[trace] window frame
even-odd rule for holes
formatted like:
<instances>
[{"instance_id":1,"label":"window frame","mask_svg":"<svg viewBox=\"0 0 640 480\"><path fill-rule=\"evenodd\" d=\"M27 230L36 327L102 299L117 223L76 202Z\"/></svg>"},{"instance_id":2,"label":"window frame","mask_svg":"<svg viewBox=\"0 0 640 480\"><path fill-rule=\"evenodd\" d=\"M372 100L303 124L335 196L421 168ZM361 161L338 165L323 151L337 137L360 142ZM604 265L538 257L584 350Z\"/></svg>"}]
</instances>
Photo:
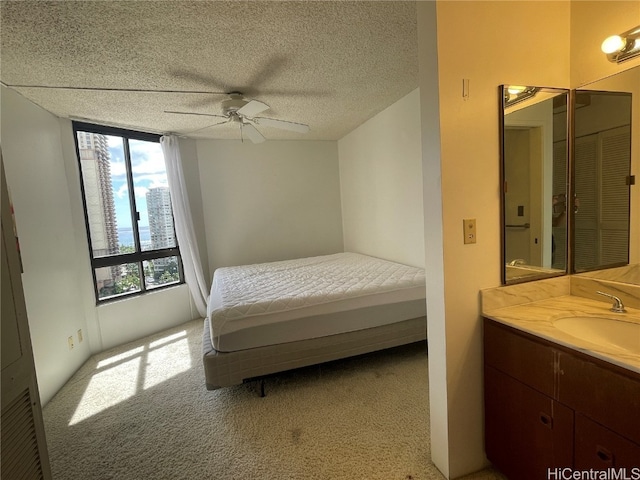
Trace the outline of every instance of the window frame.
<instances>
[{"instance_id":1,"label":"window frame","mask_svg":"<svg viewBox=\"0 0 640 480\"><path fill-rule=\"evenodd\" d=\"M177 236L175 236L176 247L147 250L142 250L141 245L139 227L140 216L136 202L129 144L129 140L134 140L160 143L160 135L114 127L76 121L72 121L74 139L84 216L96 305L102 304L142 295L149 292L154 292L184 284L184 271ZM124 163L125 161L132 230L134 241L134 252L95 257L91 238L90 223L78 138L78 132L83 132L122 137L125 141L123 143ZM134 263L138 265L140 280L140 290L118 294L101 299L96 274L97 269ZM179 276L179 281L148 288L144 271L144 262L169 257L176 257ZM175 219L172 207L173 227L175 233Z\"/></svg>"}]
</instances>

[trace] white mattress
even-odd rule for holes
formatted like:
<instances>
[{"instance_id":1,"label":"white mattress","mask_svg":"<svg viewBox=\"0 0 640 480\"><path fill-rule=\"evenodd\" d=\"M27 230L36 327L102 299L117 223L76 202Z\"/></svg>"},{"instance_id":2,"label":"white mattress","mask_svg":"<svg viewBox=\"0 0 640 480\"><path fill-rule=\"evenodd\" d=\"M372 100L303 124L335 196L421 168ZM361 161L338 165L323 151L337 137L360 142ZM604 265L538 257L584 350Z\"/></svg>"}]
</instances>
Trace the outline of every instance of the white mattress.
<instances>
[{"instance_id":1,"label":"white mattress","mask_svg":"<svg viewBox=\"0 0 640 480\"><path fill-rule=\"evenodd\" d=\"M228 352L337 334L388 324L426 315L425 284L425 270L355 253L341 253L332 255L217 269L214 275L207 313L209 321L213 346L217 351Z\"/></svg>"}]
</instances>

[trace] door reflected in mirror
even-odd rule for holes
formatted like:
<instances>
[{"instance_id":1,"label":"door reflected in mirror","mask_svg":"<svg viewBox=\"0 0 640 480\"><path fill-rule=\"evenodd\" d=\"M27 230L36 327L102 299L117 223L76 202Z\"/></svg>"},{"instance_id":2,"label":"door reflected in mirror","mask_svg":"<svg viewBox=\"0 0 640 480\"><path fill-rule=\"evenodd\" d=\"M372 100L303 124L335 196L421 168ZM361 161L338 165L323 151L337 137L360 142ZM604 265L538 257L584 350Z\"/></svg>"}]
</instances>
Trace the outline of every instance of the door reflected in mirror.
<instances>
[{"instance_id":1,"label":"door reflected in mirror","mask_svg":"<svg viewBox=\"0 0 640 480\"><path fill-rule=\"evenodd\" d=\"M574 272L582 272L626 265L629 261L631 138L631 115L632 93L580 90L576 92L575 121L575 194L580 206L575 214L574 223Z\"/></svg>"},{"instance_id":2,"label":"door reflected in mirror","mask_svg":"<svg viewBox=\"0 0 640 480\"><path fill-rule=\"evenodd\" d=\"M568 90L542 87L503 85L500 90L500 97L502 101L501 134L502 236L503 284L517 283L566 274L567 268L567 240L568 208L575 208L574 202L567 201L568 142Z\"/></svg>"}]
</instances>

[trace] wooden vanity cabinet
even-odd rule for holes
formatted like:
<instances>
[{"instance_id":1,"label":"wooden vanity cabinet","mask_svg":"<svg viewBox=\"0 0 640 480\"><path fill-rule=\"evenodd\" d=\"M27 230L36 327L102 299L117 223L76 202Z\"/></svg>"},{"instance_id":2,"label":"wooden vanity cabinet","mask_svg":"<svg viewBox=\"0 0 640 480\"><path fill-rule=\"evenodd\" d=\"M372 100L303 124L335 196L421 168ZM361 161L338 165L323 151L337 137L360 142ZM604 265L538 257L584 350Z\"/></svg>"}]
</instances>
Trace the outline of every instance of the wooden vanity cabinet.
<instances>
[{"instance_id":1,"label":"wooden vanity cabinet","mask_svg":"<svg viewBox=\"0 0 640 480\"><path fill-rule=\"evenodd\" d=\"M532 388L550 397L554 395L555 374L554 370L555 360L555 352L548 346L531 340L522 335L514 335L512 331L492 321L485 321L484 340L484 353L485 365L489 365L526 384Z\"/></svg>"},{"instance_id":2,"label":"wooden vanity cabinet","mask_svg":"<svg viewBox=\"0 0 640 480\"><path fill-rule=\"evenodd\" d=\"M633 372L627 371L613 365L605 366L599 361L563 351L558 351L558 400L564 404L636 443L640 444L640 375L636 374L634 379ZM640 467L640 455L637 461Z\"/></svg>"},{"instance_id":3,"label":"wooden vanity cabinet","mask_svg":"<svg viewBox=\"0 0 640 480\"><path fill-rule=\"evenodd\" d=\"M575 467L582 469L603 469L608 467L627 468L640 467L640 380L626 371L615 366L604 366L600 362L562 351L558 351L558 400L576 412L575 429Z\"/></svg>"},{"instance_id":4,"label":"wooden vanity cabinet","mask_svg":"<svg viewBox=\"0 0 640 480\"><path fill-rule=\"evenodd\" d=\"M490 366L485 366L485 435L487 456L508 478L522 480L547 479L547 469L551 467L565 467L572 464L573 454L573 411L554 400Z\"/></svg>"},{"instance_id":5,"label":"wooden vanity cabinet","mask_svg":"<svg viewBox=\"0 0 640 480\"><path fill-rule=\"evenodd\" d=\"M551 347L531 340L522 335L517 335L493 321L485 320L484 341L485 363L484 367L485 383L485 448L488 459L510 479L525 480L546 479L548 468L562 468L573 465L573 411L554 400L555 366L555 353Z\"/></svg>"},{"instance_id":6,"label":"wooden vanity cabinet","mask_svg":"<svg viewBox=\"0 0 640 480\"><path fill-rule=\"evenodd\" d=\"M520 331L489 319L484 319L485 429L485 448L488 459L511 480L547 478L548 468L603 469L610 467L640 468L640 375Z\"/></svg>"}]
</instances>

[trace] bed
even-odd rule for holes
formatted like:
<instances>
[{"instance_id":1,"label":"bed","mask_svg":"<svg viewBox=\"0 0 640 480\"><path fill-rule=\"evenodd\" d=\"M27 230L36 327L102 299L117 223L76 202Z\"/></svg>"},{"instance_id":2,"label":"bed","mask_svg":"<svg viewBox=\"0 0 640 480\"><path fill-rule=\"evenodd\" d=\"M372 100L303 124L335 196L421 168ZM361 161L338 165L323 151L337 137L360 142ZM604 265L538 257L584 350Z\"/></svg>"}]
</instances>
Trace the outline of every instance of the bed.
<instances>
[{"instance_id":1,"label":"bed","mask_svg":"<svg viewBox=\"0 0 640 480\"><path fill-rule=\"evenodd\" d=\"M425 340L426 326L425 271L421 269L357 253L348 252L339 254L215 269L203 331L203 360L207 390L211 390L239 384L275 373Z\"/></svg>"}]
</instances>

